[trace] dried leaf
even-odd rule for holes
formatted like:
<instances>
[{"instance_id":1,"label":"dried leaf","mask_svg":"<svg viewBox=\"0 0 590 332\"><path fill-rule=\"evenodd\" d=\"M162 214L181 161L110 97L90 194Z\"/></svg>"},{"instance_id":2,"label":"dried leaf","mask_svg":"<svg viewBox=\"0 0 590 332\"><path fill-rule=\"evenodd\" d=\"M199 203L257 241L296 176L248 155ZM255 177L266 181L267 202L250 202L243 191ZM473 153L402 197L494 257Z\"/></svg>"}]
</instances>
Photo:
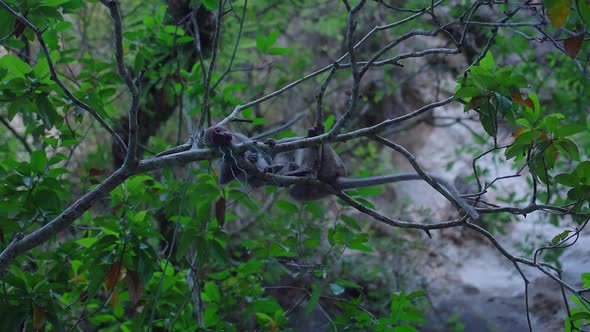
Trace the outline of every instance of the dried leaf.
<instances>
[{"instance_id":1,"label":"dried leaf","mask_svg":"<svg viewBox=\"0 0 590 332\"><path fill-rule=\"evenodd\" d=\"M36 331L40 331L43 327L44 324L46 320L46 315L44 310L36 305L34 302L32 305L32 314L33 330Z\"/></svg>"},{"instance_id":2,"label":"dried leaf","mask_svg":"<svg viewBox=\"0 0 590 332\"><path fill-rule=\"evenodd\" d=\"M109 301L109 305L114 309L119 303L119 293L116 288L111 292L111 296Z\"/></svg>"},{"instance_id":3,"label":"dried leaf","mask_svg":"<svg viewBox=\"0 0 590 332\"><path fill-rule=\"evenodd\" d=\"M108 170L96 168L92 167L94 168L90 168L89 173L90 176L97 176L104 175L108 173Z\"/></svg>"},{"instance_id":4,"label":"dried leaf","mask_svg":"<svg viewBox=\"0 0 590 332\"><path fill-rule=\"evenodd\" d=\"M134 271L128 271L126 277L126 281L129 295L131 299L132 303L134 307L136 306L144 292L144 290L140 283L138 274Z\"/></svg>"},{"instance_id":5,"label":"dried leaf","mask_svg":"<svg viewBox=\"0 0 590 332\"><path fill-rule=\"evenodd\" d=\"M579 34L578 36L571 37L564 40L564 50L566 54L572 58L576 57L581 47L583 40L583 34Z\"/></svg>"},{"instance_id":6,"label":"dried leaf","mask_svg":"<svg viewBox=\"0 0 590 332\"><path fill-rule=\"evenodd\" d=\"M105 280L104 281L104 287L106 292L110 292L115 286L120 279L124 268L121 261L119 261L112 264Z\"/></svg>"},{"instance_id":7,"label":"dried leaf","mask_svg":"<svg viewBox=\"0 0 590 332\"><path fill-rule=\"evenodd\" d=\"M512 99L516 102L524 106L526 106L532 109L534 109L534 105L533 101L529 98L523 99L521 94L518 92L513 92L512 95Z\"/></svg>"},{"instance_id":8,"label":"dried leaf","mask_svg":"<svg viewBox=\"0 0 590 332\"><path fill-rule=\"evenodd\" d=\"M225 219L226 201L224 197L222 196L216 201L215 206L215 215L219 224L220 227L223 227L225 223Z\"/></svg>"},{"instance_id":9,"label":"dried leaf","mask_svg":"<svg viewBox=\"0 0 590 332\"><path fill-rule=\"evenodd\" d=\"M523 127L519 128L518 130L513 133L512 132L512 136L515 138L518 138L525 130L525 128Z\"/></svg>"},{"instance_id":10,"label":"dried leaf","mask_svg":"<svg viewBox=\"0 0 590 332\"><path fill-rule=\"evenodd\" d=\"M19 38L23 32L26 26L24 22L21 20L17 18L14 25L14 36L17 38Z\"/></svg>"}]
</instances>

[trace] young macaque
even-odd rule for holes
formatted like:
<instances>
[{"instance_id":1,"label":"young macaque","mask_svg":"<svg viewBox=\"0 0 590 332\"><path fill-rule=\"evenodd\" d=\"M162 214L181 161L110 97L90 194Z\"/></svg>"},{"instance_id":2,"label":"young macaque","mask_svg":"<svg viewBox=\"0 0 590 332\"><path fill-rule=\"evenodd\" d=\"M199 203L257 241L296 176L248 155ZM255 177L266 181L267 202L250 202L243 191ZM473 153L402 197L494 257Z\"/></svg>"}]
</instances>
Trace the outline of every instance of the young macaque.
<instances>
[{"instance_id":1,"label":"young macaque","mask_svg":"<svg viewBox=\"0 0 590 332\"><path fill-rule=\"evenodd\" d=\"M222 153L222 157L218 173L218 180L220 184L225 184L230 182L235 179L239 181L244 182L253 187L259 187L267 183L266 181L256 176L250 175L243 169L239 165L239 158L244 158L258 169L262 171L272 171L271 162L271 158L257 151L248 150L242 155L234 155L231 149L232 146L242 142L250 141L247 136L238 133L230 132L227 128L220 126L215 126L209 128L204 131L203 138L205 144L211 147L220 149Z\"/></svg>"}]
</instances>

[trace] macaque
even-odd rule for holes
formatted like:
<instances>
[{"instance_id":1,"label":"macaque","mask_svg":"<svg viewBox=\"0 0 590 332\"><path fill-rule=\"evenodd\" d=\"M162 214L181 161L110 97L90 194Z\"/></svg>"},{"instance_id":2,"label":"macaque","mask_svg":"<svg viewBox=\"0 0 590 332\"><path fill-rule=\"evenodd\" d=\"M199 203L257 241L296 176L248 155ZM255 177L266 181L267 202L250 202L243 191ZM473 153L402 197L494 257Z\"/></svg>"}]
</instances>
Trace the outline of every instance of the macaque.
<instances>
[{"instance_id":1,"label":"macaque","mask_svg":"<svg viewBox=\"0 0 590 332\"><path fill-rule=\"evenodd\" d=\"M335 151L328 145L320 145L322 146L304 148L277 154L273 159L276 165L282 165L277 174L288 176L307 176L314 175L319 180L334 186L338 179L346 176L346 171L344 163ZM303 201L320 199L329 195L330 193L329 189L324 186L308 184L295 184L289 187L289 195L297 200ZM308 132L308 137L318 136L321 132L315 128L311 128ZM284 142L284 140L276 142L279 143ZM289 141L295 138L288 138Z\"/></svg>"},{"instance_id":2,"label":"macaque","mask_svg":"<svg viewBox=\"0 0 590 332\"><path fill-rule=\"evenodd\" d=\"M298 177L313 176L325 184L294 184L289 186L288 192L293 199L301 201L318 200L331 194L330 186L336 190L352 189L411 180L423 180L421 175L414 173L402 173L374 176L363 178L353 178L345 177L346 173L345 164L331 146L327 144L315 147L308 147L279 153L271 157L262 152L249 150L239 157L231 155L231 146L236 143L249 141L247 137L241 134L231 132L223 127L215 126L205 130L204 140L207 145L221 149L223 157L219 172L219 183L224 184L233 180L244 181L255 188L264 185L273 184L257 176L250 175L238 166L238 158L245 158L259 170L280 175ZM442 178L431 174L427 174L433 179L451 196L457 205L467 212L472 219L480 218L476 210L465 201L455 187ZM292 137L277 141L270 144L282 143L301 138L299 137ZM317 129L313 128L308 131L308 138L319 134Z\"/></svg>"},{"instance_id":3,"label":"macaque","mask_svg":"<svg viewBox=\"0 0 590 332\"><path fill-rule=\"evenodd\" d=\"M205 144L211 147L220 149L222 153L222 159L219 167L218 178L220 184L225 184L230 182L235 179L246 183L251 186L256 188L266 184L266 181L256 176L250 175L243 169L239 165L239 158L244 158L258 169L262 171L273 172L271 165L272 160L267 156L257 151L248 150L242 155L234 155L231 149L232 146L238 143L249 141L248 137L238 133L230 132L227 128L219 126L215 126L209 128L204 131L203 138Z\"/></svg>"}]
</instances>

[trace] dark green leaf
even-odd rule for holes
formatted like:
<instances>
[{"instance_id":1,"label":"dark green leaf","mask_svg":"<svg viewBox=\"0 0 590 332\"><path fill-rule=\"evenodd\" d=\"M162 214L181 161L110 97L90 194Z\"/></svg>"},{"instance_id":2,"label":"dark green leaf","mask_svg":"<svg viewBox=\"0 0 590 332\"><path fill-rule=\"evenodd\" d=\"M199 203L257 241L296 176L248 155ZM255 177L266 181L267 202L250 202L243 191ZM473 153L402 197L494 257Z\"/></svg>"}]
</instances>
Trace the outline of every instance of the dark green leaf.
<instances>
[{"instance_id":1,"label":"dark green leaf","mask_svg":"<svg viewBox=\"0 0 590 332\"><path fill-rule=\"evenodd\" d=\"M571 314L570 319L572 321L586 320L590 320L590 313L588 312L579 312Z\"/></svg>"},{"instance_id":2,"label":"dark green leaf","mask_svg":"<svg viewBox=\"0 0 590 332\"><path fill-rule=\"evenodd\" d=\"M312 293L308 302L305 308L305 317L309 317L311 313L315 308L316 307L320 297L321 293L321 289L318 285L314 284L312 284Z\"/></svg>"},{"instance_id":3,"label":"dark green leaf","mask_svg":"<svg viewBox=\"0 0 590 332\"><path fill-rule=\"evenodd\" d=\"M31 158L30 163L32 169L37 172L43 172L47 166L47 158L44 150L36 150L31 154Z\"/></svg>"}]
</instances>

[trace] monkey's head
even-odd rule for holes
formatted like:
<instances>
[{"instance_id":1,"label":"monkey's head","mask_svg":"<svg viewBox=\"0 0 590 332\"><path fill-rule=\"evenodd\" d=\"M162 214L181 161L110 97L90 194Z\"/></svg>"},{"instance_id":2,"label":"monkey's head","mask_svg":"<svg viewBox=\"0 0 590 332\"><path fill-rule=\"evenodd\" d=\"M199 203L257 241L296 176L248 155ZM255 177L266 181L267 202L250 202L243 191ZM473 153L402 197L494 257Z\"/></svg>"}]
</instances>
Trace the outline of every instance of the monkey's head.
<instances>
[{"instance_id":1,"label":"monkey's head","mask_svg":"<svg viewBox=\"0 0 590 332\"><path fill-rule=\"evenodd\" d=\"M225 128L221 126L214 126L205 130L203 137L205 143L210 146L215 147L219 147L231 145L232 140L233 136L230 131Z\"/></svg>"}]
</instances>

